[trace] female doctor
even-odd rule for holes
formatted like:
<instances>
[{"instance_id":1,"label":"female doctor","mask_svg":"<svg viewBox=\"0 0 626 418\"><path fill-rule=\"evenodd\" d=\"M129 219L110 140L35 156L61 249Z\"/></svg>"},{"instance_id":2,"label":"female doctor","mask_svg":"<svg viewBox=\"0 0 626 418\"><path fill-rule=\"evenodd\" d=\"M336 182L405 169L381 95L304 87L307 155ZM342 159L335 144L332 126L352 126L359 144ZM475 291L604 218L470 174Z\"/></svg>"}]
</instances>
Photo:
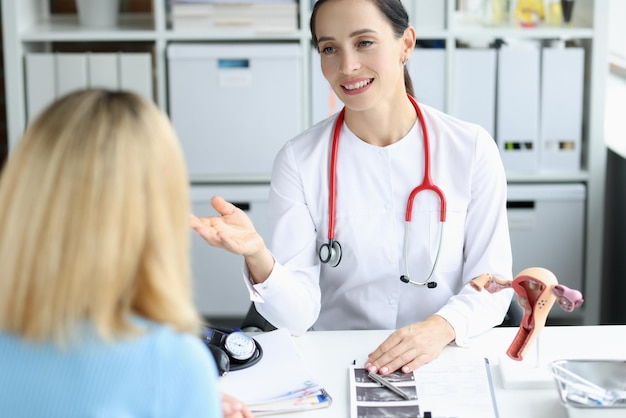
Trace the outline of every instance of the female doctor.
<instances>
[{"instance_id":1,"label":"female doctor","mask_svg":"<svg viewBox=\"0 0 626 418\"><path fill-rule=\"evenodd\" d=\"M275 158L271 179L270 202L271 245L268 249L244 212L217 196L211 202L221 216L191 219L191 225L210 244L244 256L246 281L257 310L275 327L286 327L296 336L308 330L361 329L385 329L396 330L371 353L364 367L384 375L399 369L407 373L436 358L447 344L467 345L468 338L501 323L513 295L509 292L492 295L477 292L468 284L472 278L486 272L508 280L512 275L512 261L506 212L506 178L495 140L481 127L454 118L412 100L412 85L405 66L416 43L415 30L408 25L408 16L400 0L318 0L315 5L310 24L313 41L321 55L321 70L346 109L319 123L287 142Z\"/></svg>"}]
</instances>

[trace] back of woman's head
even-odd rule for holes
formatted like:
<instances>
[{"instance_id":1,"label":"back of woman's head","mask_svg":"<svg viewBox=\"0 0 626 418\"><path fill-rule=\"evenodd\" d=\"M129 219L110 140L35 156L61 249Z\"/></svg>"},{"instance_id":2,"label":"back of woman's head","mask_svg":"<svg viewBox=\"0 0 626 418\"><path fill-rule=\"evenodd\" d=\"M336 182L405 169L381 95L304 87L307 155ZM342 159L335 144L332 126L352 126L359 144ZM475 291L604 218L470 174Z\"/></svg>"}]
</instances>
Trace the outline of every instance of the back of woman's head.
<instances>
[{"instance_id":1,"label":"back of woman's head","mask_svg":"<svg viewBox=\"0 0 626 418\"><path fill-rule=\"evenodd\" d=\"M197 316L191 301L188 252L188 220L189 206L186 170L175 134L169 122L156 106L131 93L96 90L85 90L67 95L49 106L29 127L9 159L0 183L0 328L33 340L52 339L66 341L76 323L88 322L95 324L100 335L106 338L117 337L133 329L130 320L134 314L170 324L179 330L196 331Z\"/></svg>"},{"instance_id":2,"label":"back of woman's head","mask_svg":"<svg viewBox=\"0 0 626 418\"><path fill-rule=\"evenodd\" d=\"M401 38L406 30L409 26L409 16L401 0L366 0L374 4L388 21L391 26L396 37ZM317 0L314 5L309 22L311 35L313 44L317 47L318 39L316 29L316 22L318 10L325 4L331 1L337 0ZM408 94L414 96L412 81L405 66L404 75L405 89Z\"/></svg>"}]
</instances>

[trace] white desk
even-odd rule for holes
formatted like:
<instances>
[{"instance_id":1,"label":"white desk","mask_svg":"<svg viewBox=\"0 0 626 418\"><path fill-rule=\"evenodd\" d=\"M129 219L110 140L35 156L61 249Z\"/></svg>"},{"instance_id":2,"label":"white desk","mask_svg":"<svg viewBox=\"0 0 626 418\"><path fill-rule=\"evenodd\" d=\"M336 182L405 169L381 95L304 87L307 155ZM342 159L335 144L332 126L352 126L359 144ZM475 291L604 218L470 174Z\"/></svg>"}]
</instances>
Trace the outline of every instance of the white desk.
<instances>
[{"instance_id":1,"label":"white desk","mask_svg":"<svg viewBox=\"0 0 626 418\"><path fill-rule=\"evenodd\" d=\"M345 418L349 416L349 399L348 366L356 359L366 358L368 353L374 350L391 331L315 331L294 339L307 365L333 398L333 403L330 408L282 415L304 418ZM556 386L550 388L536 390L524 389L508 390L503 388L499 375L497 362L505 353L518 328L496 328L473 340L469 349L488 358L491 365L499 414L500 418L564 418L568 415L560 403ZM547 327L542 332L539 343L539 350L542 362L560 359L585 358L622 359L626 358L626 326L581 326ZM465 350L465 349L449 345L445 350Z\"/></svg>"}]
</instances>

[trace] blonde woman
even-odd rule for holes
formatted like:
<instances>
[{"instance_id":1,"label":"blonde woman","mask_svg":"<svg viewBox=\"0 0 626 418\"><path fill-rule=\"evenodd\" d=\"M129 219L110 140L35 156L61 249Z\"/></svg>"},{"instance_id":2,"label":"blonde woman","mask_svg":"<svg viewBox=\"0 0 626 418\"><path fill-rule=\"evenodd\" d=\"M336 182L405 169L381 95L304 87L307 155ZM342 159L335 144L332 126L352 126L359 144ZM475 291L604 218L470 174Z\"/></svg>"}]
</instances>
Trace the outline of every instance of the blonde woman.
<instances>
[{"instance_id":1,"label":"blonde woman","mask_svg":"<svg viewBox=\"0 0 626 418\"><path fill-rule=\"evenodd\" d=\"M192 304L188 255L188 191L186 171L176 137L166 117L155 106L130 93L92 90L73 93L55 102L34 121L10 157L0 179L0 343L0 410L3 416L44 416L221 417L223 412L217 385L218 374L211 355L196 336L200 320ZM231 398L225 398L224 410L231 407ZM244 416L241 405L233 416Z\"/></svg>"}]
</instances>

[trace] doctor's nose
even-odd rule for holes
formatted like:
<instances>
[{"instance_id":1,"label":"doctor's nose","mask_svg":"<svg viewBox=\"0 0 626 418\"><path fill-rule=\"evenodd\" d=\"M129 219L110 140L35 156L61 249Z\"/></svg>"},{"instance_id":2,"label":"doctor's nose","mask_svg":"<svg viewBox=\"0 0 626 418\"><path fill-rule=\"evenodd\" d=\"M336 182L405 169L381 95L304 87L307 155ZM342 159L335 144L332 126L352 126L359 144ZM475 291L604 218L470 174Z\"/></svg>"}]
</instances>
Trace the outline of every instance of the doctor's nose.
<instances>
[{"instance_id":1,"label":"doctor's nose","mask_svg":"<svg viewBox=\"0 0 626 418\"><path fill-rule=\"evenodd\" d=\"M340 66L341 64L341 72L344 74L349 74L360 68L361 64L356 54L346 53L342 55Z\"/></svg>"}]
</instances>

